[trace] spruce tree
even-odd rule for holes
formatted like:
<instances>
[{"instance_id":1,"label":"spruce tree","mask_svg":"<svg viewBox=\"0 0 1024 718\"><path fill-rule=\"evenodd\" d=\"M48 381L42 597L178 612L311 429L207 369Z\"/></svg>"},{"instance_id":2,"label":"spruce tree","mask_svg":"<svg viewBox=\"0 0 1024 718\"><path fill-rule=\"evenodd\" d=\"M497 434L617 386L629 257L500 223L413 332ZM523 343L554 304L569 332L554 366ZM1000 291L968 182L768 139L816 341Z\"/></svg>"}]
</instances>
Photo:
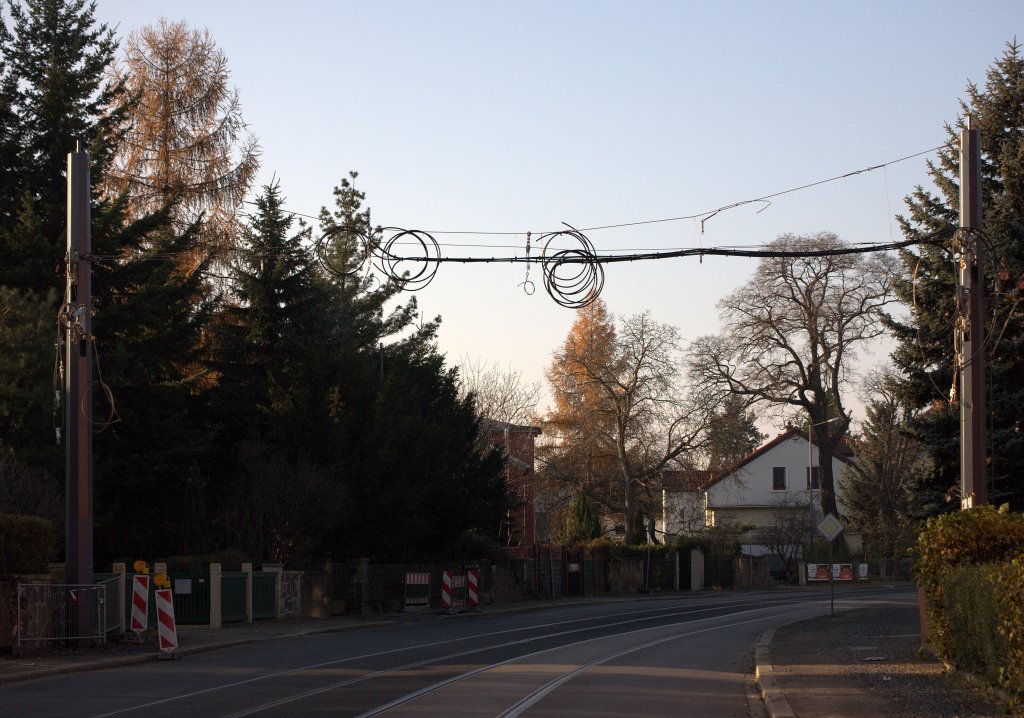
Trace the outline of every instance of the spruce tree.
<instances>
[{"instance_id":1,"label":"spruce tree","mask_svg":"<svg viewBox=\"0 0 1024 718\"><path fill-rule=\"evenodd\" d=\"M0 263L0 285L6 285L21 316L41 318L18 328L21 335L38 325L39 331L3 346L5 361L0 363L0 386L29 387L48 398L41 402L29 392L16 393L3 409L3 433L14 456L56 477L64 475L64 445L55 442L53 417L63 418L63 406L53 409L54 390L59 389L60 363L54 360L55 321L65 282L62 264L66 242L67 154L78 147L89 151L93 199L91 214L94 333L94 415L95 557L99 565L115 556L178 553L203 539L185 526L202 527L203 486L198 471L206 438L197 428L196 403L200 388L193 357L208 308L195 278L174 273L174 256L192 250L193 233L170 233L168 209L127 220L125 197L100 197L95 188L101 184L111 156L124 134L124 105L115 106L121 83L105 81L105 72L117 46L111 29L94 21L95 4L81 0L24 0L10 4L10 24L0 29L0 109L11 121L0 138L2 171L13 183L4 187L4 208L0 215L0 253L18 261Z\"/></svg>"},{"instance_id":2,"label":"spruce tree","mask_svg":"<svg viewBox=\"0 0 1024 718\"><path fill-rule=\"evenodd\" d=\"M1010 502L1017 511L1024 507L1024 386L1024 317L1020 302L1024 288L1024 61L1020 45L1013 41L989 69L984 86L969 83L958 119L945 127L949 144L939 151L937 162L929 162L929 173L938 193L919 187L905 201L909 212L898 219L908 238L923 238L938 234L952 236L959 223L959 171L958 136L969 114L974 128L981 129L983 240L988 257L984 282L989 320L986 326L987 391L990 500L994 503ZM901 386L902 400L918 411L911 428L934 459L934 469L919 487L918 505L923 513L959 507L959 403L953 399L952 386L960 377L954 366L953 343L957 315L955 273L957 265L948 245L922 245L915 251L903 251L904 276L897 286L900 300L912 309L909 320L890 322L900 344L892 357L905 378Z\"/></svg>"},{"instance_id":3,"label":"spruce tree","mask_svg":"<svg viewBox=\"0 0 1024 718\"><path fill-rule=\"evenodd\" d=\"M759 446L767 437L756 428L755 415L741 397L729 393L722 401L720 408L709 417L707 439L707 470L713 474L717 474L728 469Z\"/></svg>"},{"instance_id":4,"label":"spruce tree","mask_svg":"<svg viewBox=\"0 0 1024 718\"><path fill-rule=\"evenodd\" d=\"M164 556L208 551L210 537L207 516L207 460L215 435L204 427L203 393L208 381L200 363L201 340L215 302L207 294L201 271L185 274L174 259L196 251L196 232L175 233L165 212L149 218L148 226L129 225L123 234L146 246L136 248L126 259L98 261L93 283L102 289L95 305L94 352L96 388L94 392L94 467L97 559L109 560L123 555Z\"/></svg>"},{"instance_id":5,"label":"spruce tree","mask_svg":"<svg viewBox=\"0 0 1024 718\"><path fill-rule=\"evenodd\" d=\"M95 22L95 3L84 0L23 0L10 3L10 27L0 24L0 54L5 59L0 80L0 113L6 112L10 124L0 139L4 155L16 151L15 168L4 171L17 193L12 211L0 229L0 255L19 259L0 266L0 283L41 293L62 284L58 270L65 252L67 154L79 147L90 152L95 184L123 130L124 114L111 108L122 87L105 82L104 72L117 48L112 28Z\"/></svg>"}]
</instances>

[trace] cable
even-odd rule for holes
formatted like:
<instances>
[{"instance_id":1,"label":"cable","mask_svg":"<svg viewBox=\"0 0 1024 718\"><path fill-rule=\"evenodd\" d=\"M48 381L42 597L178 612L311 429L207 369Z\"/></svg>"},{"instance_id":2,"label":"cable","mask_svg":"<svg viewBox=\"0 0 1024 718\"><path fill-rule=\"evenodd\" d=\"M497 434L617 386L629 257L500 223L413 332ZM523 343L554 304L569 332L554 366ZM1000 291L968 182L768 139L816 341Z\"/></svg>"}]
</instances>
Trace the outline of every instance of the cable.
<instances>
[{"instance_id":1,"label":"cable","mask_svg":"<svg viewBox=\"0 0 1024 718\"><path fill-rule=\"evenodd\" d=\"M667 259L694 256L716 256L758 258L790 258L836 256L894 250L920 244L932 244L945 241L950 229L906 241L817 250L790 250L773 248L757 249L697 248L637 253L626 255L600 255L583 232L567 224L568 229L544 234L538 239L544 246L540 261L546 292L561 306L578 309L596 300L604 286L604 264ZM526 263L528 267L532 260L528 252L525 257L445 257L440 255L439 245L429 232L391 227L378 229L370 236L359 228L344 226L330 229L316 241L315 253L327 271L338 276L351 276L353 270L339 270L330 263L332 245L338 237L347 237L347 241L362 245L364 256L372 255L376 261L375 268L391 281L404 289L416 290L425 287L435 277L439 265L443 263ZM421 250L414 256L399 256L392 251L400 238L411 238ZM567 239L573 246L557 249L555 242ZM381 239L385 233L391 233L387 239Z\"/></svg>"},{"instance_id":2,"label":"cable","mask_svg":"<svg viewBox=\"0 0 1024 718\"><path fill-rule=\"evenodd\" d=\"M544 286L550 297L562 307L577 309L585 306L596 300L604 286L604 270L593 246L584 234L568 225L570 230L547 234L540 239L544 242L544 249L541 256ZM572 240L580 246L554 251L551 242L564 237Z\"/></svg>"},{"instance_id":3,"label":"cable","mask_svg":"<svg viewBox=\"0 0 1024 718\"><path fill-rule=\"evenodd\" d=\"M759 212L765 209L772 203L768 200L880 169L938 151L952 145L948 142L935 147L882 163L851 171L838 175L754 198L731 203L709 210L688 215L648 220L635 221L581 228L573 231L590 232L688 220L701 220L703 231L703 223L720 213L728 210L755 203L765 203L767 207L762 207ZM523 232L517 231L428 230L426 234L437 235L514 236ZM285 210L290 214L319 221L321 217L290 210ZM533 232L534 234L549 235L560 233L561 229L542 232ZM257 203L247 200L245 204L256 205Z\"/></svg>"}]
</instances>

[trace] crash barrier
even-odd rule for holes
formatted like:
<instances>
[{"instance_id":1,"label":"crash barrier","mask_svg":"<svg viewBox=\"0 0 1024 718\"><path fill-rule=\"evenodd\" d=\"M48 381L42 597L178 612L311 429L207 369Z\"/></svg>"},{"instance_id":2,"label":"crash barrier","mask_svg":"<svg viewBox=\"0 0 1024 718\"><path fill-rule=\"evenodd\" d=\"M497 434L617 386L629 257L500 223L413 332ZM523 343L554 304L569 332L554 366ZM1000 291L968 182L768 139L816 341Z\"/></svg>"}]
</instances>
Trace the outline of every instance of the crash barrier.
<instances>
[{"instance_id":1,"label":"crash barrier","mask_svg":"<svg viewBox=\"0 0 1024 718\"><path fill-rule=\"evenodd\" d=\"M116 579L108 579L95 584L52 584L30 583L19 584L17 588L15 632L18 647L35 642L78 640L105 642L108 632L121 628L117 618L118 584ZM111 604L114 608L113 615L110 610Z\"/></svg>"},{"instance_id":2,"label":"crash barrier","mask_svg":"<svg viewBox=\"0 0 1024 718\"><path fill-rule=\"evenodd\" d=\"M429 609L430 601L431 575L427 572L409 572L405 574L405 580L404 607L406 610L425 607Z\"/></svg>"}]
</instances>

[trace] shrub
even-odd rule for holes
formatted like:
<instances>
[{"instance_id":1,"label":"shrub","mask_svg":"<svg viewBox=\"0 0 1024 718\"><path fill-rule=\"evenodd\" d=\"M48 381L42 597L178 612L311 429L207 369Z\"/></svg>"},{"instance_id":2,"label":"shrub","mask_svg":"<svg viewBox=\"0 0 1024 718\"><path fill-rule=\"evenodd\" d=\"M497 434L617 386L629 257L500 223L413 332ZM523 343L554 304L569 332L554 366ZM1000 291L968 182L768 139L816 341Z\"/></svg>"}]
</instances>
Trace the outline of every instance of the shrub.
<instances>
[{"instance_id":1,"label":"shrub","mask_svg":"<svg viewBox=\"0 0 1024 718\"><path fill-rule=\"evenodd\" d=\"M56 539L56 531L54 523L50 520L35 516L24 516L8 514L0 514L0 573L21 574L41 573L47 570L48 563L54 555Z\"/></svg>"},{"instance_id":2,"label":"shrub","mask_svg":"<svg viewBox=\"0 0 1024 718\"><path fill-rule=\"evenodd\" d=\"M1002 621L999 630L1006 645L1008 659L1000 669L1000 682L1004 688L1013 693L1017 700L1024 702L1024 550L1009 562L1001 566L994 576L994 603L999 606L1002 617Z\"/></svg>"},{"instance_id":3,"label":"shrub","mask_svg":"<svg viewBox=\"0 0 1024 718\"><path fill-rule=\"evenodd\" d=\"M1010 513L1005 506L998 510L991 506L983 506L930 519L918 539L918 580L926 595L925 607L933 645L940 658L955 665L981 672L1024 697L1024 634L1024 555L1019 552L1024 543L1024 515ZM1001 641L1003 646L982 646L985 641ZM973 565L976 570L958 569Z\"/></svg>"},{"instance_id":4,"label":"shrub","mask_svg":"<svg viewBox=\"0 0 1024 718\"><path fill-rule=\"evenodd\" d=\"M1000 630L1003 622L999 605L993 588L1001 567L993 564L957 566L948 571L943 582L943 592L947 609L949 630L948 641L951 663L958 668L983 677L992 684L998 684L1000 680L1000 667L1006 665L1009 653L1006 637Z\"/></svg>"}]
</instances>

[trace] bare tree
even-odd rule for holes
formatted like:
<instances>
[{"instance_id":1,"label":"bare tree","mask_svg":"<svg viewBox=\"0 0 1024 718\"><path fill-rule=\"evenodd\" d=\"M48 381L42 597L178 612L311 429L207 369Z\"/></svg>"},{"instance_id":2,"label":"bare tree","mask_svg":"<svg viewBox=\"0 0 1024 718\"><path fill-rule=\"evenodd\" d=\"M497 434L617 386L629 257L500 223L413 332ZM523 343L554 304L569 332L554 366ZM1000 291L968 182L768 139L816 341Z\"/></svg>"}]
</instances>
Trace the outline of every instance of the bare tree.
<instances>
[{"instance_id":1,"label":"bare tree","mask_svg":"<svg viewBox=\"0 0 1024 718\"><path fill-rule=\"evenodd\" d=\"M617 473L621 502L627 528L634 526L639 512L651 516L654 507L640 505L649 494L648 490L663 470L700 446L710 411L700 392L682 391L679 364L679 336L677 328L654 321L647 312L627 318L620 322L602 351L587 351L587 345L572 340L581 334L576 325L562 349L555 353L548 377L558 392L566 393L562 405L568 409L560 415L549 415L548 419L554 426L566 426L576 422L594 432L599 444L612 449ZM573 450L563 442L562 449Z\"/></svg>"},{"instance_id":2,"label":"bare tree","mask_svg":"<svg viewBox=\"0 0 1024 718\"><path fill-rule=\"evenodd\" d=\"M743 396L760 403L802 411L813 426L813 437L819 453L822 512L836 513L832 455L851 423L843 402L843 391L851 377L850 363L859 347L882 333L881 310L894 299L892 287L896 261L887 254L866 255L845 253L851 249L832 233L821 233L810 236L783 235L769 247L787 255L762 259L752 280L718 302L723 328L721 335L704 337L695 342L690 355L691 374L701 384Z\"/></svg>"},{"instance_id":3,"label":"bare tree","mask_svg":"<svg viewBox=\"0 0 1024 718\"><path fill-rule=\"evenodd\" d=\"M215 252L231 245L236 231L236 214L258 170L259 145L243 120L238 91L228 87L229 70L226 55L217 47L207 30L190 29L184 22L171 23L161 18L156 25L147 26L127 37L123 59L110 67L113 80L125 79L124 101L129 103L130 128L105 177L105 190L112 194L127 192L130 211L137 217L153 211L176 199L172 215L179 230L201 219L206 251Z\"/></svg>"},{"instance_id":4,"label":"bare tree","mask_svg":"<svg viewBox=\"0 0 1024 718\"><path fill-rule=\"evenodd\" d=\"M529 425L533 419L540 396L541 382L526 382L519 371L513 370L511 365L504 371L495 363L488 367L479 361L472 361L468 357L460 366L460 391L463 398L470 394L474 396L477 412L480 417L510 424Z\"/></svg>"},{"instance_id":5,"label":"bare tree","mask_svg":"<svg viewBox=\"0 0 1024 718\"><path fill-rule=\"evenodd\" d=\"M797 560L801 557L804 546L804 540L808 537L810 529L810 518L807 506L790 499L775 501L771 514L772 522L769 526L760 529L760 538L770 553L780 556L785 562L789 573L794 574L797 567Z\"/></svg>"}]
</instances>

